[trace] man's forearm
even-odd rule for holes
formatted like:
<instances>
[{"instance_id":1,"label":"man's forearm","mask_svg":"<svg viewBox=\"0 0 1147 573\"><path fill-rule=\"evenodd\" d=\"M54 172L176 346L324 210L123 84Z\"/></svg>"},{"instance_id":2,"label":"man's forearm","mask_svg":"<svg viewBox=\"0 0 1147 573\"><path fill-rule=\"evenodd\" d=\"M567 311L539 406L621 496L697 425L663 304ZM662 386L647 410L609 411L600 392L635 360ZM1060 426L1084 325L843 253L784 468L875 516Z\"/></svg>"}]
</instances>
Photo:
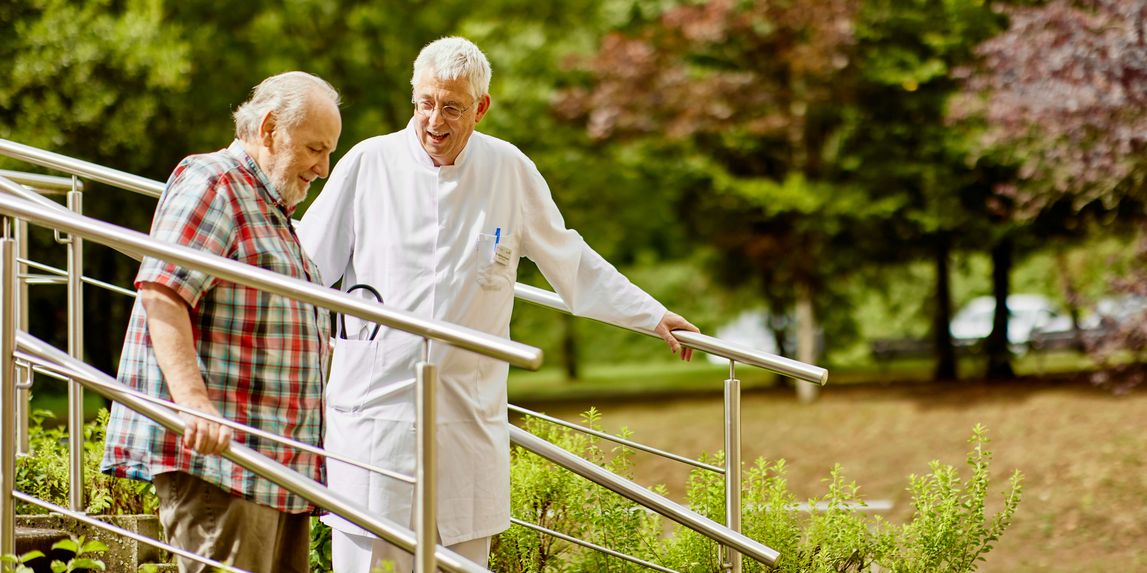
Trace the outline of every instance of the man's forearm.
<instances>
[{"instance_id":1,"label":"man's forearm","mask_svg":"<svg viewBox=\"0 0 1147 573\"><path fill-rule=\"evenodd\" d=\"M147 315L148 332L160 367L174 401L190 407L210 403L205 385L199 370L195 343L191 326L190 311L185 302L169 288L153 283L145 283L139 292Z\"/></svg>"}]
</instances>

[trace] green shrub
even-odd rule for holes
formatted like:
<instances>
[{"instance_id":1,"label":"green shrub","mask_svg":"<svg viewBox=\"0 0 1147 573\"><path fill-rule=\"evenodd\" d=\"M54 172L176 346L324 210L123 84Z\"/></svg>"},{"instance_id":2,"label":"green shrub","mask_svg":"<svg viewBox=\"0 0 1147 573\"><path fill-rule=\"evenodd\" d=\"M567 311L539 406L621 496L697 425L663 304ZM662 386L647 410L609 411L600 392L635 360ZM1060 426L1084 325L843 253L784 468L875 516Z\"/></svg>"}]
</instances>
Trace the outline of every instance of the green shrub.
<instances>
[{"instance_id":1,"label":"green shrub","mask_svg":"<svg viewBox=\"0 0 1147 573\"><path fill-rule=\"evenodd\" d=\"M777 550L782 555L773 568L744 558L744 572L823 573L886 571L909 573L973 571L1010 523L1020 500L1022 478L1018 471L1012 475L1002 510L989 519L984 511L989 491L987 431L978 425L973 429L967 461L972 475L964 481L954 467L933 461L928 474L909 477L915 513L908 523L899 526L861 512L864 503L856 483L847 481L838 465L825 480L827 493L808 502L809 511L801 511L795 495L788 489L785 460L759 460L743 472L743 533ZM722 557L718 544L683 526L675 525L671 535L663 536L659 517L614 494L516 447L512 467L512 512L515 517L686 573L709 573L722 570ZM515 525L494 540L490 568L500 571L530 573L550 572L645 571L640 566ZM631 450L618 446L607 454L593 437L534 419L526 419L527 430L625 477L631 470ZM698 468L691 473L686 498L691 509L718 522L725 522L724 477ZM594 409L583 416L590 427L600 427L600 414ZM702 458L705 463L723 465L722 453Z\"/></svg>"},{"instance_id":2,"label":"green shrub","mask_svg":"<svg viewBox=\"0 0 1147 573\"><path fill-rule=\"evenodd\" d=\"M29 435L30 456L18 456L16 463L15 488L24 493L48 502L63 506L68 506L69 476L69 447L66 427L45 427L45 421L55 417L50 411L38 410L30 414ZM106 409L101 409L96 419L83 426L84 437L83 466L87 513L101 515L156 514L158 501L152 484L133 480L117 479L101 473L99 469L104 447L104 434L109 414ZM40 507L22 503L17 506L17 513L30 514L47 513Z\"/></svg>"}]
</instances>

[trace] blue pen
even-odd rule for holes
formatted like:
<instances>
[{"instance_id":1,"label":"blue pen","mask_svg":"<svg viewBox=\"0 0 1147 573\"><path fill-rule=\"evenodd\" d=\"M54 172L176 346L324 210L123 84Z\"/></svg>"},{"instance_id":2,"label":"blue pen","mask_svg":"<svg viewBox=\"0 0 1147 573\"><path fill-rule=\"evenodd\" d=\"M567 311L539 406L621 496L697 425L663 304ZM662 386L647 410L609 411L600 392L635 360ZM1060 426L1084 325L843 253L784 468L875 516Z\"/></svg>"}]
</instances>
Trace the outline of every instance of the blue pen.
<instances>
[{"instance_id":1,"label":"blue pen","mask_svg":"<svg viewBox=\"0 0 1147 573\"><path fill-rule=\"evenodd\" d=\"M499 244L500 240L500 236L501 228L497 227L494 234L495 238L495 242L494 245L496 246Z\"/></svg>"}]
</instances>

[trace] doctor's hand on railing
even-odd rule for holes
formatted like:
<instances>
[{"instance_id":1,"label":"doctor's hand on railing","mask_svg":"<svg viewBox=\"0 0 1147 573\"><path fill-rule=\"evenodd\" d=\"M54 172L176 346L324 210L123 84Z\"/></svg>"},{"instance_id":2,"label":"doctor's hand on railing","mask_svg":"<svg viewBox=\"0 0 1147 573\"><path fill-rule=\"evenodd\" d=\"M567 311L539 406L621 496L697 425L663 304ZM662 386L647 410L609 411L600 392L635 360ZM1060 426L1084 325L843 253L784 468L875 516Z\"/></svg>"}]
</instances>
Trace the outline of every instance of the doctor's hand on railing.
<instances>
[{"instance_id":1,"label":"doctor's hand on railing","mask_svg":"<svg viewBox=\"0 0 1147 573\"><path fill-rule=\"evenodd\" d=\"M229 447L232 436L232 429L208 420L185 413L179 413L180 417L184 420L186 426L183 437L183 445L201 454L208 455L220 454ZM210 415L221 417L219 412L209 400L192 404L180 404Z\"/></svg>"},{"instance_id":2,"label":"doctor's hand on railing","mask_svg":"<svg viewBox=\"0 0 1147 573\"><path fill-rule=\"evenodd\" d=\"M681 359L685 361L690 361L693 353L693 349L682 345L670 332L674 330L685 330L695 332L700 332L698 328L679 315L671 311L667 311L661 320L654 330L666 342L673 353L680 354Z\"/></svg>"}]
</instances>

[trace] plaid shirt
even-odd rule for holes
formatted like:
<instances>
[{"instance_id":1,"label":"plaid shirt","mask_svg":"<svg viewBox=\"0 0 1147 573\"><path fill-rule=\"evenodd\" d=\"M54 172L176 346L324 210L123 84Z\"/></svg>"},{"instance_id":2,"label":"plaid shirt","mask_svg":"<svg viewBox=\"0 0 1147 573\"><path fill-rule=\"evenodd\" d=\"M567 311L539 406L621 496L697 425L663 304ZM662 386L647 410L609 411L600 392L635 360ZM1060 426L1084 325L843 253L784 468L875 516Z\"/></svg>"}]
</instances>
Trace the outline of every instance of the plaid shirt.
<instances>
[{"instance_id":1,"label":"plaid shirt","mask_svg":"<svg viewBox=\"0 0 1147 573\"><path fill-rule=\"evenodd\" d=\"M322 438L322 397L329 331L328 313L314 306L216 279L208 274L145 257L135 281L136 288L147 281L169 287L189 304L200 369L209 395L224 418L317 446ZM187 158L175 169L159 202L150 235L157 239L196 248L235 260L320 284L317 267L302 251L277 191L237 140L226 150ZM117 403L108 426L102 470L112 475L148 481L156 474L174 471L189 473L232 493L285 512L297 513L314 510L307 501L219 456L203 456L183 447L180 436ZM121 383L151 395L171 400L149 338L145 311L137 299L125 340L118 377ZM234 439L314 480L326 483L321 457L239 432Z\"/></svg>"}]
</instances>

